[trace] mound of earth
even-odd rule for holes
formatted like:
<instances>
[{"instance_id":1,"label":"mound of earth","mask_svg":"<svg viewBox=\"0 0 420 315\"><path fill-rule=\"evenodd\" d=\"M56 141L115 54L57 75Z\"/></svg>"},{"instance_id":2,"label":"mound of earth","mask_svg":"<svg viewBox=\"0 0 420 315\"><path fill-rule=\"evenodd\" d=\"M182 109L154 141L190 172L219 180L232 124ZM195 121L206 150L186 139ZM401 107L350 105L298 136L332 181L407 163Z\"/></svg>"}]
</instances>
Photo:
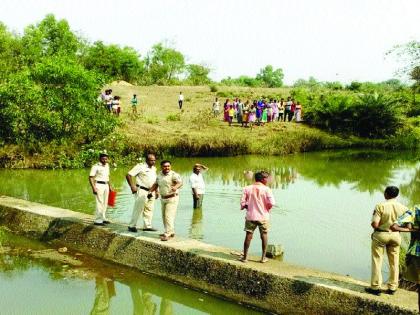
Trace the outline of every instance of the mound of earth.
<instances>
[{"instance_id":1,"label":"mound of earth","mask_svg":"<svg viewBox=\"0 0 420 315\"><path fill-rule=\"evenodd\" d=\"M114 85L125 86L133 86L132 84L123 80L117 80L119 81L114 81L109 85L113 85L116 86Z\"/></svg>"}]
</instances>

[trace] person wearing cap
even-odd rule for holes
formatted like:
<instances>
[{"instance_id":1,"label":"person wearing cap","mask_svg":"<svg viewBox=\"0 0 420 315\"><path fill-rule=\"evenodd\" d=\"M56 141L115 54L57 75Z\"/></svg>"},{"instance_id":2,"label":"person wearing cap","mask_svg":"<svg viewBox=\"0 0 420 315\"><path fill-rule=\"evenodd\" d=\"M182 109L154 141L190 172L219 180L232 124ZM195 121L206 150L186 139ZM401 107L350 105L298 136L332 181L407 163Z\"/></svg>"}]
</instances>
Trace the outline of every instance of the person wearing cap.
<instances>
[{"instance_id":1,"label":"person wearing cap","mask_svg":"<svg viewBox=\"0 0 420 315\"><path fill-rule=\"evenodd\" d=\"M135 200L132 212L131 220L127 229L131 232L137 232L137 226L138 219L141 214L143 215L143 231L158 231L152 227L152 221L154 205L155 196L157 195L148 197L149 190L156 181L156 166L155 168L156 158L154 154L148 154L145 163L140 163L135 166L127 173L126 178L128 184L129 184ZM133 181L133 177L136 177L135 181Z\"/></svg>"},{"instance_id":2,"label":"person wearing cap","mask_svg":"<svg viewBox=\"0 0 420 315\"><path fill-rule=\"evenodd\" d=\"M382 264L385 251L387 253L389 265L389 277L387 285L388 289L384 292L393 295L398 288L399 278L399 256L401 240L400 233L391 229L391 227L399 217L406 212L407 207L399 203L396 199L399 193L399 189L394 186L387 186L384 192L385 201L377 204L374 210L371 225L374 230L371 236L372 241L371 246L371 286L364 290L370 294L381 295L382 279Z\"/></svg>"},{"instance_id":3,"label":"person wearing cap","mask_svg":"<svg viewBox=\"0 0 420 315\"><path fill-rule=\"evenodd\" d=\"M161 197L161 202L162 216L165 232L160 235L162 241L168 241L170 238L175 236L174 223L178 204L179 200L179 195L178 190L182 187L183 183L180 175L175 172L171 169L171 162L167 160L164 160L160 163L161 167L161 172L157 176L156 181L153 185L149 191L149 197L158 187Z\"/></svg>"},{"instance_id":4,"label":"person wearing cap","mask_svg":"<svg viewBox=\"0 0 420 315\"><path fill-rule=\"evenodd\" d=\"M106 224L110 223L110 221L106 219L106 212L108 201L109 191L112 190L109 178L110 171L109 170L108 157L108 153L100 153L99 158L99 162L92 166L89 176L89 182L96 200L96 206L94 224L102 226Z\"/></svg>"},{"instance_id":5,"label":"person wearing cap","mask_svg":"<svg viewBox=\"0 0 420 315\"><path fill-rule=\"evenodd\" d=\"M201 173L202 170L206 172L209 168L199 163L195 164L193 168L193 172L190 177L189 180L191 186L193 199L193 207L194 209L201 208L205 191L205 185L203 177Z\"/></svg>"}]
</instances>

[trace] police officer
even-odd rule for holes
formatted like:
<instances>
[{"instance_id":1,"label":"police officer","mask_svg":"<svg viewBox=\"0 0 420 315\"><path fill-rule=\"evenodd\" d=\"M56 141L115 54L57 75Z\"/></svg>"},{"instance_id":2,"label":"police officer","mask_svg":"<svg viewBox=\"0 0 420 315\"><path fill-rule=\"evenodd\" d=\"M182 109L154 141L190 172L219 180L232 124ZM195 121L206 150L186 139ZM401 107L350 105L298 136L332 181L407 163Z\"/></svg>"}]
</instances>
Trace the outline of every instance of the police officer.
<instances>
[{"instance_id":1,"label":"police officer","mask_svg":"<svg viewBox=\"0 0 420 315\"><path fill-rule=\"evenodd\" d=\"M156 180L156 167L155 169L156 158L154 154L148 154L145 163L139 163L130 170L126 176L127 183L128 183L134 196L135 200L132 212L132 216L128 228L129 231L133 232L137 232L137 222L140 215L143 214L143 231L158 231L152 227L152 221L155 195L148 196L149 191ZM134 183L133 177L137 178Z\"/></svg>"},{"instance_id":2,"label":"police officer","mask_svg":"<svg viewBox=\"0 0 420 315\"><path fill-rule=\"evenodd\" d=\"M99 155L99 162L92 166L89 177L89 182L96 200L96 207L94 224L102 226L106 224L110 223L110 221L106 219L106 212L108 201L109 191L112 190L109 178L110 170L109 172L108 155L105 151Z\"/></svg>"}]
</instances>

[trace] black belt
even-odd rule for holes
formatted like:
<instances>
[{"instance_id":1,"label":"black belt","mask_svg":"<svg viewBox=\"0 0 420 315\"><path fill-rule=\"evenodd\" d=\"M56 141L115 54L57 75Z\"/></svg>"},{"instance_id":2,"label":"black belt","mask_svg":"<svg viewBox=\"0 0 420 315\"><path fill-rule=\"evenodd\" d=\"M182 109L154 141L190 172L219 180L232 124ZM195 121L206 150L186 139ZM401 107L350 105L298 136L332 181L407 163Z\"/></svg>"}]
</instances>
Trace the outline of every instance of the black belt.
<instances>
[{"instance_id":1,"label":"black belt","mask_svg":"<svg viewBox=\"0 0 420 315\"><path fill-rule=\"evenodd\" d=\"M96 181L96 183L102 184L106 184L109 182L101 181Z\"/></svg>"},{"instance_id":2,"label":"black belt","mask_svg":"<svg viewBox=\"0 0 420 315\"><path fill-rule=\"evenodd\" d=\"M136 185L137 187L146 191L149 191L151 189L143 186L137 185Z\"/></svg>"}]
</instances>

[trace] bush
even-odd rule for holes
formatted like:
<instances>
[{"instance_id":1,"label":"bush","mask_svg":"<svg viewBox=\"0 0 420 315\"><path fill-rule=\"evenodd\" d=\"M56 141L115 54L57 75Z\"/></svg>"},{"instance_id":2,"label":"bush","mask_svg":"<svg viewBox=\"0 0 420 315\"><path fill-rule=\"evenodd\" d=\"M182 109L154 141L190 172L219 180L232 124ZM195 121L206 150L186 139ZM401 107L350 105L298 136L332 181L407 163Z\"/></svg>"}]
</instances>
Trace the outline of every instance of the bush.
<instances>
[{"instance_id":1,"label":"bush","mask_svg":"<svg viewBox=\"0 0 420 315\"><path fill-rule=\"evenodd\" d=\"M216 85L212 84L213 85L209 85L210 91L211 92L217 92L218 91L218 87Z\"/></svg>"},{"instance_id":2,"label":"bush","mask_svg":"<svg viewBox=\"0 0 420 315\"><path fill-rule=\"evenodd\" d=\"M320 98L319 100L313 100L304 108L305 115L305 119L308 123L329 131L346 133L364 137L380 138L395 135L402 125L401 106L396 98L375 94L368 94L357 97L349 95L339 95L335 94Z\"/></svg>"},{"instance_id":3,"label":"bush","mask_svg":"<svg viewBox=\"0 0 420 315\"><path fill-rule=\"evenodd\" d=\"M174 114L170 114L166 116L166 121L181 121L181 113L178 113Z\"/></svg>"},{"instance_id":4,"label":"bush","mask_svg":"<svg viewBox=\"0 0 420 315\"><path fill-rule=\"evenodd\" d=\"M29 147L40 146L44 143L54 141L62 142L68 139L78 143L87 143L100 139L111 132L117 124L116 119L103 108L96 108L95 101L97 97L97 93L100 88L100 82L94 74L86 70L73 59L68 57L58 56L54 57L47 57L29 69L25 69L9 77L7 82L0 85L0 123L2 127L0 131L0 137L8 143L25 144Z\"/></svg>"}]
</instances>

